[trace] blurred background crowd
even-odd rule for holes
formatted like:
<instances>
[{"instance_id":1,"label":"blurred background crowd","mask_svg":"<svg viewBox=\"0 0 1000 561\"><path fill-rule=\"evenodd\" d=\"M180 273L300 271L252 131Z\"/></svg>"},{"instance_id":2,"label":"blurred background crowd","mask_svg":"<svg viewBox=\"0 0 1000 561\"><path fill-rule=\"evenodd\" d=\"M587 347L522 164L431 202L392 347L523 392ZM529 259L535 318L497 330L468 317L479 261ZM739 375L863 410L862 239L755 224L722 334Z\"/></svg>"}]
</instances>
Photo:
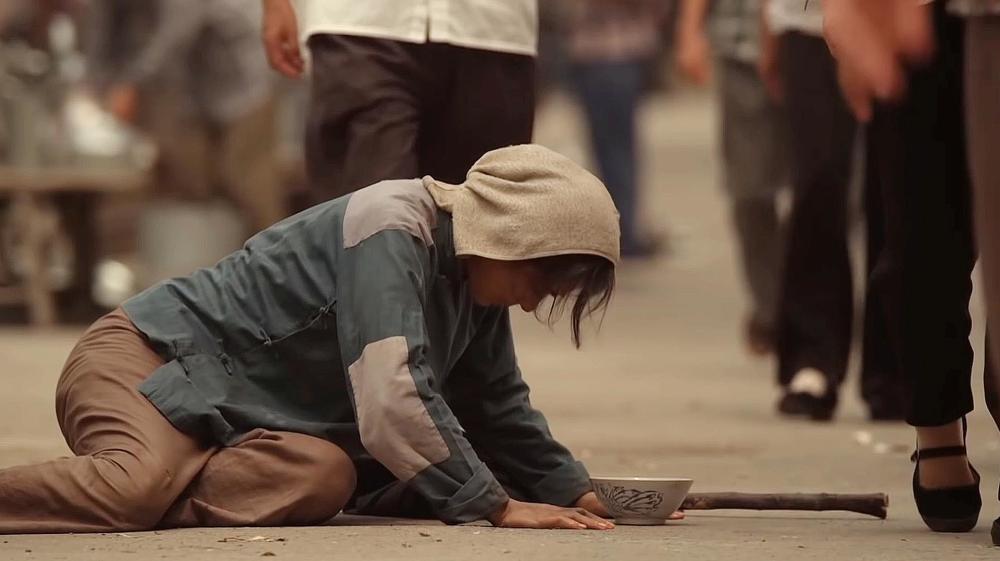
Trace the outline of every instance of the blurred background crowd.
<instances>
[{"instance_id":1,"label":"blurred background crowd","mask_svg":"<svg viewBox=\"0 0 1000 561\"><path fill-rule=\"evenodd\" d=\"M907 0L619 0L488 0L443 2L319 0L0 0L0 324L88 323L150 284L215 262L252 234L299 210L388 178L424 176L459 184L475 159L493 148L532 141L538 108L554 95L575 100L590 168L604 180L621 213L623 270L673 258L676 245L668 214L650 223L643 190L668 188L644 176L642 103L699 88L714 100L718 174L749 307L734 330L751 356L774 358L779 414L825 422L834 418L855 342L859 342L861 396L872 421L905 421L917 427L919 449L934 450L913 480L918 506L941 502L927 489L963 494L978 476L965 459L963 416L972 409L969 307L978 248L983 251L988 309L999 314L1000 246L989 211L1000 203L1000 169L993 154L1000 137L1000 4L994 0L937 1L921 8ZM986 398L992 410L997 403L993 376L987 375Z\"/></svg>"},{"instance_id":2,"label":"blurred background crowd","mask_svg":"<svg viewBox=\"0 0 1000 561\"><path fill-rule=\"evenodd\" d=\"M239 246L247 236L303 208L384 179L428 174L457 183L479 155L498 146L531 141L536 107L554 92L573 95L585 121L592 169L605 181L620 211L625 265L650 259L670 259L671 235L667 225L642 223L640 105L649 94L709 85L718 107L718 148L722 181L750 304L739 331L750 354L776 357L780 413L828 421L835 411L853 340L862 340L862 394L873 420L905 419L901 361L887 342L902 335L901 290L885 264L900 245L886 244L887 222L900 216L883 208L910 178L886 164L903 147L888 126L861 127L841 93L836 64L823 38L822 3L787 0L530 0L467 3L447 13L429 3L400 2L392 11L335 0L148 0L4 0L0 6L0 288L0 322L87 322L158 280L206 265ZM936 292L946 324L965 333L973 253L968 203L941 235L956 243L936 249L957 273L951 293ZM849 239L861 228L866 240L866 272L852 275ZM964 369L968 345L959 341L951 351ZM865 279L863 305L855 306L855 278Z\"/></svg>"}]
</instances>

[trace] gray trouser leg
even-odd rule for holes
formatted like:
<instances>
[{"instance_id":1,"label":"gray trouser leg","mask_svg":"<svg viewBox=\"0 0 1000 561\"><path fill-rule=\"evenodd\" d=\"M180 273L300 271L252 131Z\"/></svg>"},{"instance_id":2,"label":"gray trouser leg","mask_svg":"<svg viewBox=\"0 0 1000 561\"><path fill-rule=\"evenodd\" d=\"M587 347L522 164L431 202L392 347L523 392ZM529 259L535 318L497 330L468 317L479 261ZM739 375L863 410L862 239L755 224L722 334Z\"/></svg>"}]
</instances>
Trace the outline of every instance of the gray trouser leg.
<instances>
[{"instance_id":1,"label":"gray trouser leg","mask_svg":"<svg viewBox=\"0 0 1000 561\"><path fill-rule=\"evenodd\" d=\"M785 152L785 135L779 107L770 99L753 65L735 60L723 59L718 61L721 151L724 164L724 186L731 199L732 218L744 271L752 302L752 313L754 320L764 325L774 325L783 246L782 234L776 204L777 195L787 182L787 160Z\"/></svg>"}]
</instances>

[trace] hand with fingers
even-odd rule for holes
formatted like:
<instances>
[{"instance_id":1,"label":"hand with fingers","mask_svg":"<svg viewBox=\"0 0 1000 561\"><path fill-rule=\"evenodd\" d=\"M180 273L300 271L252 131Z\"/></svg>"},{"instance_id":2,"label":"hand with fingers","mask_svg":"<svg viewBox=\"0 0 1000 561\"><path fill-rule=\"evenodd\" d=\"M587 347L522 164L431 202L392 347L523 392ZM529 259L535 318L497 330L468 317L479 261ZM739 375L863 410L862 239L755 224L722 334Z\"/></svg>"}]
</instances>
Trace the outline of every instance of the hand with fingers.
<instances>
[{"instance_id":1,"label":"hand with fingers","mask_svg":"<svg viewBox=\"0 0 1000 561\"><path fill-rule=\"evenodd\" d=\"M295 12L289 0L263 0L263 14L262 36L268 60L273 69L290 78L298 78L303 74L304 64L299 43L297 20Z\"/></svg>"},{"instance_id":2,"label":"hand with fingers","mask_svg":"<svg viewBox=\"0 0 1000 561\"><path fill-rule=\"evenodd\" d=\"M594 491L590 491L583 495L576 501L575 506L586 509L588 511L604 518L610 518L611 514L603 504L599 500Z\"/></svg>"},{"instance_id":3,"label":"hand with fingers","mask_svg":"<svg viewBox=\"0 0 1000 561\"><path fill-rule=\"evenodd\" d=\"M614 524L581 507L568 508L545 504L523 502L510 499L506 505L500 509L489 518L490 522L496 527L543 529L608 530L614 528Z\"/></svg>"},{"instance_id":4,"label":"hand with fingers","mask_svg":"<svg viewBox=\"0 0 1000 561\"><path fill-rule=\"evenodd\" d=\"M907 0L827 0L823 3L824 19L824 35L832 53L838 62L841 87L852 110L861 121L870 121L874 100L892 100L902 95L906 88L906 65L921 62L932 56L934 49L932 14L927 1Z\"/></svg>"},{"instance_id":5,"label":"hand with fingers","mask_svg":"<svg viewBox=\"0 0 1000 561\"><path fill-rule=\"evenodd\" d=\"M706 27L706 19L710 5L709 0L684 0L680 3L677 27L675 52L675 61L677 66L686 77L696 84L705 85L710 81L712 70L712 57L711 48Z\"/></svg>"},{"instance_id":6,"label":"hand with fingers","mask_svg":"<svg viewBox=\"0 0 1000 561\"><path fill-rule=\"evenodd\" d=\"M683 74L696 85L706 85L711 79L712 68L711 49L707 35L703 29L682 29L678 35L676 53L676 64Z\"/></svg>"}]
</instances>

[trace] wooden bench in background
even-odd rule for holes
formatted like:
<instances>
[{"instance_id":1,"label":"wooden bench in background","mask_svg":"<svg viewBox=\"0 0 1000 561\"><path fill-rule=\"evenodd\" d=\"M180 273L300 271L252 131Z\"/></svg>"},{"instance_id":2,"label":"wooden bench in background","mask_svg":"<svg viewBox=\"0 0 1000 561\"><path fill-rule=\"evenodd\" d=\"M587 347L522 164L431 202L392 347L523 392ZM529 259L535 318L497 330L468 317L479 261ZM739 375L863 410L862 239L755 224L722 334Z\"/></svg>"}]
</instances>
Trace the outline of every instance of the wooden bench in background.
<instances>
[{"instance_id":1,"label":"wooden bench in background","mask_svg":"<svg viewBox=\"0 0 1000 561\"><path fill-rule=\"evenodd\" d=\"M45 269L47 248L51 246L59 230L60 213L52 201L54 196L62 194L74 194L78 205L84 206L75 210L83 216L91 218L82 222L90 226L69 232L75 245L91 243L96 233L91 224L97 200L103 195L134 192L145 188L150 181L150 174L144 170L66 167L25 168L0 165L0 199L10 200L20 259L24 264L24 270L16 286L0 287L0 303L23 303L28 307L30 322L36 326L51 326L57 321L54 294L50 288ZM75 268L78 273L89 268L86 274L92 274L93 263L86 263ZM82 261L78 252L76 261Z\"/></svg>"}]
</instances>

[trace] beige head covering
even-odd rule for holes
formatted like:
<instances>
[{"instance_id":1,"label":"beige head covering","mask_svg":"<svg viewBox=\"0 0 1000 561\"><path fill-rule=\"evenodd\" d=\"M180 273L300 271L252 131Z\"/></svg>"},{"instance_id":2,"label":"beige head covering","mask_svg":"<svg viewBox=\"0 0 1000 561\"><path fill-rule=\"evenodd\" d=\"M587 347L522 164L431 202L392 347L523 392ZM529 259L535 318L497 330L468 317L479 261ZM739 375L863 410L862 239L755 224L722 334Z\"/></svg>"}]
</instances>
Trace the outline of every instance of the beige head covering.
<instances>
[{"instance_id":1,"label":"beige head covering","mask_svg":"<svg viewBox=\"0 0 1000 561\"><path fill-rule=\"evenodd\" d=\"M447 184L427 176L422 180L438 206L452 215L456 255L472 255L499 260L523 260L564 254L590 254L604 257L617 265L620 255L620 232L618 212L606 188L601 181L568 158L539 145L519 145L494 150L481 157L469 171L465 182L460 185Z\"/></svg>"}]
</instances>

